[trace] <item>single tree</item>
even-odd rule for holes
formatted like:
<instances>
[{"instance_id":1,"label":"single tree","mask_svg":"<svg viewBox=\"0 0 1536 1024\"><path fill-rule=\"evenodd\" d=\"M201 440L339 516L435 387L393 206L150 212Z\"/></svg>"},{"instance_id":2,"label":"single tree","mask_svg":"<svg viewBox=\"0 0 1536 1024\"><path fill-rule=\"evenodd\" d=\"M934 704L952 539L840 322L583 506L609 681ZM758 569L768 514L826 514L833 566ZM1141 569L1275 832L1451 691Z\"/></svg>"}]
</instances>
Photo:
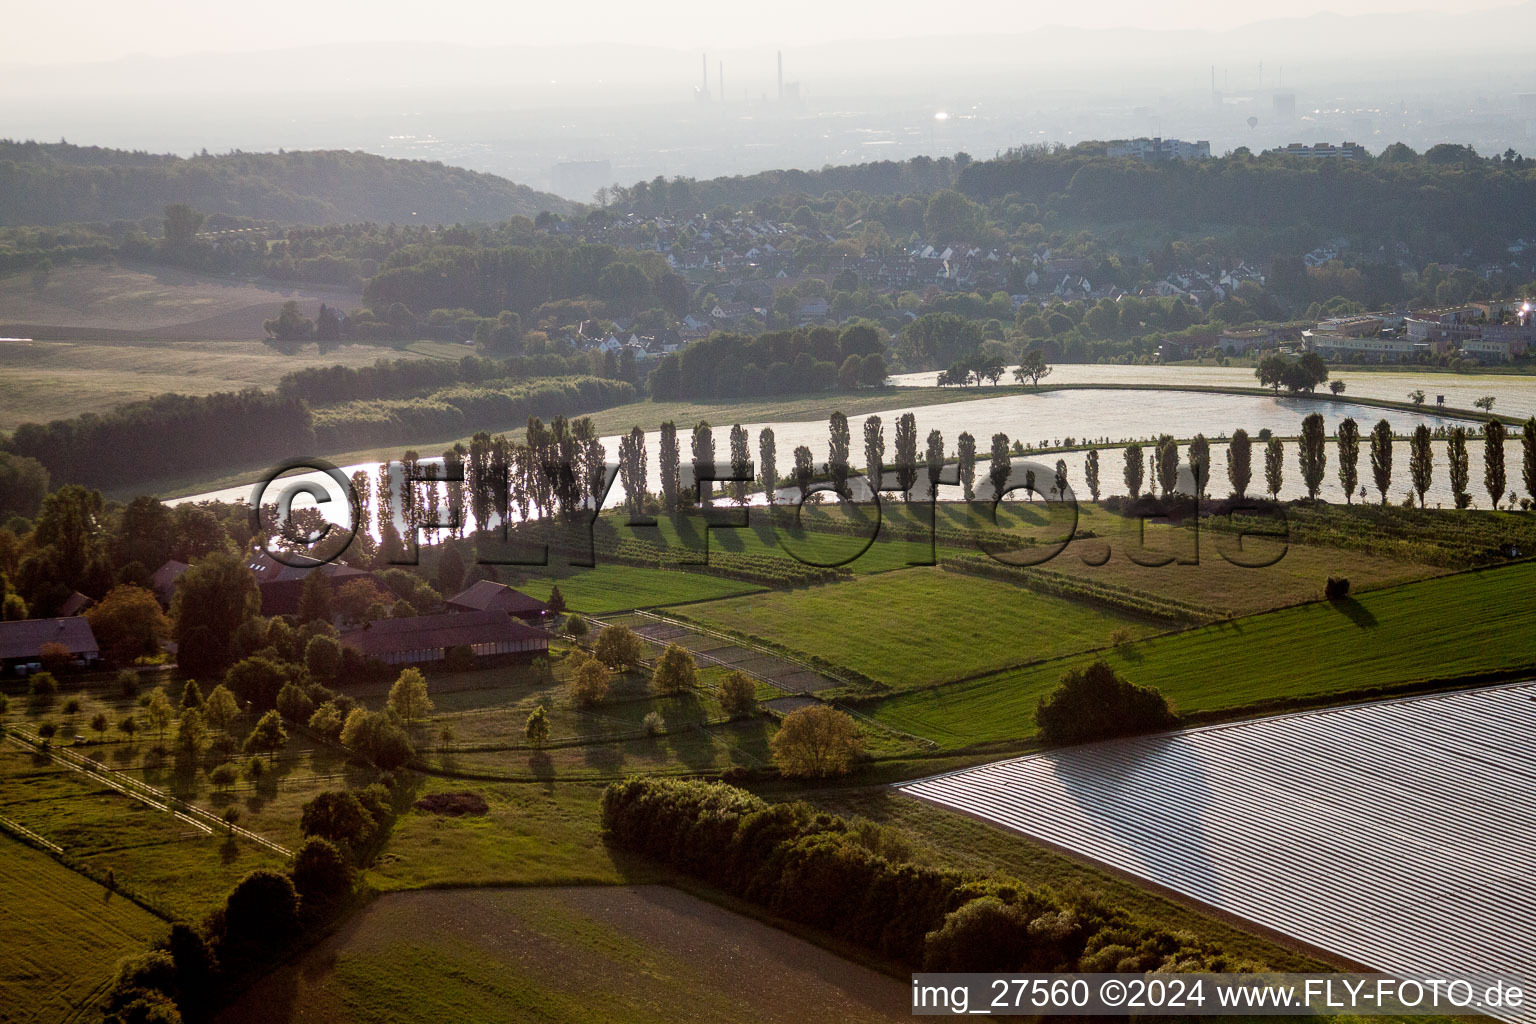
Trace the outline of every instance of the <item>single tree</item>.
<instances>
[{"instance_id":1,"label":"single tree","mask_svg":"<svg viewBox=\"0 0 1536 1024\"><path fill-rule=\"evenodd\" d=\"M1495 403L1495 396L1491 395L1487 395L1476 399L1473 404L1475 408L1481 409L1485 412L1490 413Z\"/></svg>"},{"instance_id":2,"label":"single tree","mask_svg":"<svg viewBox=\"0 0 1536 1024\"><path fill-rule=\"evenodd\" d=\"M779 484L776 456L776 442L774 433L771 427L766 427L761 430L759 438L760 470L760 480L769 504L776 503L777 491Z\"/></svg>"},{"instance_id":3,"label":"single tree","mask_svg":"<svg viewBox=\"0 0 1536 1024\"><path fill-rule=\"evenodd\" d=\"M1504 498L1507 485L1504 450L1507 437L1507 429L1503 422L1495 419L1489 421L1484 430L1484 478L1485 488L1489 496L1491 508L1497 509Z\"/></svg>"},{"instance_id":4,"label":"single tree","mask_svg":"<svg viewBox=\"0 0 1536 1024\"><path fill-rule=\"evenodd\" d=\"M1240 499L1244 498L1252 477L1252 441L1246 430L1238 427L1234 432L1227 448L1227 473L1233 495Z\"/></svg>"},{"instance_id":5,"label":"single tree","mask_svg":"<svg viewBox=\"0 0 1536 1024\"><path fill-rule=\"evenodd\" d=\"M333 616L330 581L327 575L319 569L310 569L306 575L301 586L300 600L298 614L301 622L330 622ZM457 592L457 585L443 589L444 593L451 594ZM462 580L463 568L462 559L458 559L458 575ZM454 557L457 557L456 546L448 545L454 552Z\"/></svg>"},{"instance_id":6,"label":"single tree","mask_svg":"<svg viewBox=\"0 0 1536 1024\"><path fill-rule=\"evenodd\" d=\"M731 427L730 438L730 466L733 479L731 486L731 496L740 507L746 505L751 489L751 464L749 435L745 427L740 424L736 424Z\"/></svg>"},{"instance_id":7,"label":"single tree","mask_svg":"<svg viewBox=\"0 0 1536 1024\"><path fill-rule=\"evenodd\" d=\"M970 432L961 432L957 442L957 469L965 501L973 501L975 496L976 440Z\"/></svg>"},{"instance_id":8,"label":"single tree","mask_svg":"<svg viewBox=\"0 0 1536 1024\"><path fill-rule=\"evenodd\" d=\"M1415 430L1410 442L1410 473L1413 486L1418 495L1421 509L1425 506L1425 493L1431 488L1433 476L1433 458L1431 433L1428 425L1420 424Z\"/></svg>"},{"instance_id":9,"label":"single tree","mask_svg":"<svg viewBox=\"0 0 1536 1024\"><path fill-rule=\"evenodd\" d=\"M692 463L698 504L707 508L711 505L716 473L716 452L711 425L706 421L700 421L694 428L691 442L692 454Z\"/></svg>"},{"instance_id":10,"label":"single tree","mask_svg":"<svg viewBox=\"0 0 1536 1024\"><path fill-rule=\"evenodd\" d=\"M1123 480L1132 499L1138 498L1144 482L1145 466L1142 447L1138 444L1130 444L1124 450L1124 461Z\"/></svg>"},{"instance_id":11,"label":"single tree","mask_svg":"<svg viewBox=\"0 0 1536 1024\"><path fill-rule=\"evenodd\" d=\"M1408 399L1416 406L1423 405L1426 399L1426 395L1423 389L1417 389L1407 394Z\"/></svg>"},{"instance_id":12,"label":"single tree","mask_svg":"<svg viewBox=\"0 0 1536 1024\"><path fill-rule=\"evenodd\" d=\"M1373 428L1370 439L1370 457L1374 483L1380 494L1382 504L1386 504L1391 481L1393 454L1393 434L1391 424L1385 419L1381 419Z\"/></svg>"},{"instance_id":13,"label":"single tree","mask_svg":"<svg viewBox=\"0 0 1536 1024\"><path fill-rule=\"evenodd\" d=\"M610 691L613 674L609 668L596 658L586 658L572 670L570 683L573 698L578 704L590 707L602 702Z\"/></svg>"},{"instance_id":14,"label":"single tree","mask_svg":"<svg viewBox=\"0 0 1536 1024\"><path fill-rule=\"evenodd\" d=\"M698 683L696 663L691 653L685 648L676 644L669 644L656 664L650 685L655 693L666 695L677 694L696 688Z\"/></svg>"},{"instance_id":15,"label":"single tree","mask_svg":"<svg viewBox=\"0 0 1536 1024\"><path fill-rule=\"evenodd\" d=\"M144 708L145 719L148 724L159 736L163 740L165 730L170 724L174 717L174 709L163 689L156 688L149 696Z\"/></svg>"},{"instance_id":16,"label":"single tree","mask_svg":"<svg viewBox=\"0 0 1536 1024\"><path fill-rule=\"evenodd\" d=\"M1536 417L1532 417L1522 425L1522 475L1527 495L1536 502Z\"/></svg>"},{"instance_id":17,"label":"single tree","mask_svg":"<svg viewBox=\"0 0 1536 1024\"><path fill-rule=\"evenodd\" d=\"M1298 449L1298 462L1304 484L1307 490L1309 499L1315 500L1325 475L1326 463L1326 429L1322 414L1313 413L1304 418Z\"/></svg>"},{"instance_id":18,"label":"single tree","mask_svg":"<svg viewBox=\"0 0 1536 1024\"><path fill-rule=\"evenodd\" d=\"M847 483L852 471L850 463L850 431L846 415L839 411L834 411L829 418L829 455L826 467L831 480L834 492L841 497L848 498L850 494Z\"/></svg>"},{"instance_id":19,"label":"single tree","mask_svg":"<svg viewBox=\"0 0 1536 1024\"><path fill-rule=\"evenodd\" d=\"M1095 503L1099 502L1100 492L1100 461L1098 449L1090 449L1086 455L1085 464L1085 481L1090 492L1091 500Z\"/></svg>"},{"instance_id":20,"label":"single tree","mask_svg":"<svg viewBox=\"0 0 1536 1024\"><path fill-rule=\"evenodd\" d=\"M999 432L993 435L991 446L991 458L989 466L989 476L993 490L994 500L1000 499L1008 487L1011 470L1011 454L1008 437L1005 433Z\"/></svg>"},{"instance_id":21,"label":"single tree","mask_svg":"<svg viewBox=\"0 0 1536 1024\"><path fill-rule=\"evenodd\" d=\"M1337 441L1339 460L1339 480L1346 497L1347 503L1351 503L1355 490L1359 485L1358 466L1360 450L1360 434L1357 422L1352 418L1346 418L1340 423L1337 433Z\"/></svg>"},{"instance_id":22,"label":"single tree","mask_svg":"<svg viewBox=\"0 0 1536 1024\"><path fill-rule=\"evenodd\" d=\"M1197 434L1190 444L1187 453L1187 461L1195 482L1197 496L1205 496L1208 487L1211 459L1209 440L1202 434Z\"/></svg>"},{"instance_id":23,"label":"single tree","mask_svg":"<svg viewBox=\"0 0 1536 1024\"><path fill-rule=\"evenodd\" d=\"M605 628L599 635L594 647L594 655L605 664L615 671L631 671L639 666L643 656L643 647L640 638L626 626L616 625Z\"/></svg>"},{"instance_id":24,"label":"single tree","mask_svg":"<svg viewBox=\"0 0 1536 1024\"><path fill-rule=\"evenodd\" d=\"M204 702L202 710L205 719L212 727L226 732L239 715L238 705L231 691L223 684L218 684Z\"/></svg>"},{"instance_id":25,"label":"single tree","mask_svg":"<svg viewBox=\"0 0 1536 1024\"><path fill-rule=\"evenodd\" d=\"M1052 369L1046 362L1043 351L1037 347L1032 347L1022 353L1020 366L1013 373L1020 384L1027 383L1032 386L1038 386L1041 380L1051 373Z\"/></svg>"},{"instance_id":26,"label":"single tree","mask_svg":"<svg viewBox=\"0 0 1536 1024\"><path fill-rule=\"evenodd\" d=\"M881 488L884 469L885 442L882 421L878 415L870 415L864 420L863 431L866 480L873 495L877 496Z\"/></svg>"},{"instance_id":27,"label":"single tree","mask_svg":"<svg viewBox=\"0 0 1536 1024\"><path fill-rule=\"evenodd\" d=\"M1059 501L1065 501L1068 487L1068 468L1064 459L1058 459L1055 466L1053 485L1053 493Z\"/></svg>"},{"instance_id":28,"label":"single tree","mask_svg":"<svg viewBox=\"0 0 1536 1024\"><path fill-rule=\"evenodd\" d=\"M139 658L158 655L171 632L171 621L163 614L158 600L152 591L133 585L116 586L85 613L102 655L108 662L118 665L128 664Z\"/></svg>"},{"instance_id":29,"label":"single tree","mask_svg":"<svg viewBox=\"0 0 1536 1024\"><path fill-rule=\"evenodd\" d=\"M801 504L808 499L815 478L815 466L814 457L808 446L802 445L795 448L793 455L793 478L800 495Z\"/></svg>"},{"instance_id":30,"label":"single tree","mask_svg":"<svg viewBox=\"0 0 1536 1024\"><path fill-rule=\"evenodd\" d=\"M730 671L721 682L719 698L723 710L732 718L744 717L756 710L757 705L756 686L751 678L739 671Z\"/></svg>"},{"instance_id":31,"label":"single tree","mask_svg":"<svg viewBox=\"0 0 1536 1024\"><path fill-rule=\"evenodd\" d=\"M659 465L663 509L668 512L676 512L680 507L680 448L675 422L669 420L661 424L659 442Z\"/></svg>"},{"instance_id":32,"label":"single tree","mask_svg":"<svg viewBox=\"0 0 1536 1024\"><path fill-rule=\"evenodd\" d=\"M935 428L927 436L925 457L926 473L928 485L927 494L930 500L936 500L945 461L943 434Z\"/></svg>"},{"instance_id":33,"label":"single tree","mask_svg":"<svg viewBox=\"0 0 1536 1024\"><path fill-rule=\"evenodd\" d=\"M863 751L858 727L850 716L829 706L818 704L797 709L785 717L779 729L770 742L773 762L786 777L820 778L846 774Z\"/></svg>"},{"instance_id":34,"label":"single tree","mask_svg":"<svg viewBox=\"0 0 1536 1024\"><path fill-rule=\"evenodd\" d=\"M201 713L193 707L183 711L180 717L174 743L177 757L185 763L193 765L202 755L207 743L207 730Z\"/></svg>"},{"instance_id":35,"label":"single tree","mask_svg":"<svg viewBox=\"0 0 1536 1024\"><path fill-rule=\"evenodd\" d=\"M242 624L260 614L261 600L254 576L238 556L225 552L216 552L195 563L181 577L175 589L172 607L175 637L178 643L177 663L187 671L204 677L216 676L227 668L235 657L231 642Z\"/></svg>"},{"instance_id":36,"label":"single tree","mask_svg":"<svg viewBox=\"0 0 1536 1024\"><path fill-rule=\"evenodd\" d=\"M200 688L195 680L189 678L184 685L179 706L184 709L193 709L201 707L204 701Z\"/></svg>"},{"instance_id":37,"label":"single tree","mask_svg":"<svg viewBox=\"0 0 1536 1024\"><path fill-rule=\"evenodd\" d=\"M402 721L408 725L431 714L434 706L428 695L427 683L422 673L417 668L405 668L392 686L388 696L388 707L396 713Z\"/></svg>"},{"instance_id":38,"label":"single tree","mask_svg":"<svg viewBox=\"0 0 1536 1024\"><path fill-rule=\"evenodd\" d=\"M911 491L917 481L917 428L914 414L906 413L898 418L894 444L895 460L898 488L906 501L910 501Z\"/></svg>"},{"instance_id":39,"label":"single tree","mask_svg":"<svg viewBox=\"0 0 1536 1024\"><path fill-rule=\"evenodd\" d=\"M263 715L245 741L244 750L248 755L263 752L269 753L269 763L275 759L275 751L283 746L288 737L278 711L272 710Z\"/></svg>"},{"instance_id":40,"label":"single tree","mask_svg":"<svg viewBox=\"0 0 1536 1024\"><path fill-rule=\"evenodd\" d=\"M1276 437L1271 437L1267 443L1265 453L1265 471L1266 487L1272 498L1277 500L1283 483L1284 449L1282 441Z\"/></svg>"},{"instance_id":41,"label":"single tree","mask_svg":"<svg viewBox=\"0 0 1536 1024\"><path fill-rule=\"evenodd\" d=\"M1179 452L1176 439L1170 435L1164 434L1159 437L1156 444L1156 475L1158 483L1164 496L1170 496L1175 493L1178 483Z\"/></svg>"},{"instance_id":42,"label":"single tree","mask_svg":"<svg viewBox=\"0 0 1536 1024\"><path fill-rule=\"evenodd\" d=\"M1468 489L1470 479L1466 429L1459 425L1451 429L1448 442L1448 469L1454 502L1457 509L1466 509L1470 504L1472 498Z\"/></svg>"},{"instance_id":43,"label":"single tree","mask_svg":"<svg viewBox=\"0 0 1536 1024\"><path fill-rule=\"evenodd\" d=\"M535 708L527 717L525 724L525 738L530 745L536 748L542 747L549 740L550 732L546 711L542 706Z\"/></svg>"},{"instance_id":44,"label":"single tree","mask_svg":"<svg viewBox=\"0 0 1536 1024\"><path fill-rule=\"evenodd\" d=\"M316 635L311 638L305 647L305 665L312 678L322 682L328 682L334 680L339 672L342 661L341 647L337 640L327 635Z\"/></svg>"}]
</instances>

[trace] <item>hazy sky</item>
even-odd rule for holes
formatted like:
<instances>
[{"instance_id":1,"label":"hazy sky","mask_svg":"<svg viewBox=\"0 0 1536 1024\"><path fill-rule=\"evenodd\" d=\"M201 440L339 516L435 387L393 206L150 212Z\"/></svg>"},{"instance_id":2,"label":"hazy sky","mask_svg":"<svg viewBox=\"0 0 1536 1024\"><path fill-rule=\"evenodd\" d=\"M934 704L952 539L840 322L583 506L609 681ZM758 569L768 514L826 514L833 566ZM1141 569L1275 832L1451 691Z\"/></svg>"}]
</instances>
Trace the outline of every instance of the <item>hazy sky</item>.
<instances>
[{"instance_id":1,"label":"hazy sky","mask_svg":"<svg viewBox=\"0 0 1536 1024\"><path fill-rule=\"evenodd\" d=\"M135 54L168 55L366 41L452 42L477 45L621 42L678 48L804 45L861 36L919 37L936 33L1020 32L1045 26L1194 29L1228 29L1272 17L1294 17L1326 12L1348 15L1413 10L1452 12L1506 6L1509 0L1289 0L1283 5L1234 4L1227 0L1085 0L1067 4L1037 0L977 0L953 9L924 0L777 0L770 4L723 3L719 0L564 0L558 3L515 0L268 0L260 4L179 0L111 0L52 0L12 5L5 16L14 60L30 64L107 60Z\"/></svg>"}]
</instances>

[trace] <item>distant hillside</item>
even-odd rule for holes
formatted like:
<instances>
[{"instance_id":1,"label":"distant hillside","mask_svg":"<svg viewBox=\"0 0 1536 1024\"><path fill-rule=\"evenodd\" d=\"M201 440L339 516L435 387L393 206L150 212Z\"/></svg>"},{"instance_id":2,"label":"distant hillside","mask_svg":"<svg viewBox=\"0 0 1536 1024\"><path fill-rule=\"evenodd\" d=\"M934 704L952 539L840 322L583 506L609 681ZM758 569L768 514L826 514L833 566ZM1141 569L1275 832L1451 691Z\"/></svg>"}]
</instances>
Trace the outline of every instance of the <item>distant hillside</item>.
<instances>
[{"instance_id":1,"label":"distant hillside","mask_svg":"<svg viewBox=\"0 0 1536 1024\"><path fill-rule=\"evenodd\" d=\"M573 207L569 201L498 177L432 162L385 158L360 152L324 151L207 155L190 158L69 145L0 140L0 225L49 224L90 221L135 220L160 214L168 203L187 203L201 211L290 223L323 224L346 222L411 223L499 222L516 215L532 216L545 209L564 214Z\"/></svg>"}]
</instances>

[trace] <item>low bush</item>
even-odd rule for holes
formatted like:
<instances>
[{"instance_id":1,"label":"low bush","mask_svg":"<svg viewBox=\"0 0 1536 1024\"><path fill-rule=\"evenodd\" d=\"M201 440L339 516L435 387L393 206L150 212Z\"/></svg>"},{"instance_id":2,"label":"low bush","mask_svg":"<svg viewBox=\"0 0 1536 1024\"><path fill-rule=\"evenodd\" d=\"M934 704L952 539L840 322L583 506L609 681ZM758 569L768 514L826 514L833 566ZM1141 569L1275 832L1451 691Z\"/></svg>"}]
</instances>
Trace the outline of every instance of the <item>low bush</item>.
<instances>
[{"instance_id":1,"label":"low bush","mask_svg":"<svg viewBox=\"0 0 1536 1024\"><path fill-rule=\"evenodd\" d=\"M1329 576L1326 581L1324 591L1326 599L1330 601L1341 601L1348 597L1350 592L1350 580L1346 577Z\"/></svg>"},{"instance_id":2,"label":"low bush","mask_svg":"<svg viewBox=\"0 0 1536 1024\"><path fill-rule=\"evenodd\" d=\"M1156 689L1138 686L1123 679L1102 659L1084 668L1067 672L1057 689L1039 702L1036 713L1036 724L1043 739L1052 744L1071 744L1164 729L1176 724L1177 718L1164 696Z\"/></svg>"}]
</instances>

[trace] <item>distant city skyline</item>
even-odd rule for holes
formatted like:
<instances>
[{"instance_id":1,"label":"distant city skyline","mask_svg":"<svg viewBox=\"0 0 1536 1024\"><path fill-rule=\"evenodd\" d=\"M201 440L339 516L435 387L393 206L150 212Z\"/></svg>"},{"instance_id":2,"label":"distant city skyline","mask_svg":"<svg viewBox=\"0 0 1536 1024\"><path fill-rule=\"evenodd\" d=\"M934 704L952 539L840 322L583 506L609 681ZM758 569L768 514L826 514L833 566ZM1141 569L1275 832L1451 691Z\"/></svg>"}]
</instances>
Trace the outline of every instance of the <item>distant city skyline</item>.
<instances>
[{"instance_id":1,"label":"distant city skyline","mask_svg":"<svg viewBox=\"0 0 1536 1024\"><path fill-rule=\"evenodd\" d=\"M407 0L335 0L326 4L273 0L255 11L246 5L207 4L198 0L156 0L131 6L98 0L59 0L51 4L22 5L7 13L12 38L21 43L12 59L31 66L108 61L129 57L261 50L329 43L390 42L455 43L490 46L607 43L673 48L817 45L846 39L901 38L973 33L1017 33L1045 27L1224 31L1267 20L1325 14L1466 13L1513 6L1503 0L1298 0L1266 10L1213 0L1177 0L1155 5L1133 0L1093 0L1073 5L982 0L965 8L964 17L935 23L934 7L914 0L835 5L803 0L783 0L766 19L761 8L734 8L698 0L669 0L664 15L654 7L608 0L546 5L504 4L478 0L423 5Z\"/></svg>"}]
</instances>

